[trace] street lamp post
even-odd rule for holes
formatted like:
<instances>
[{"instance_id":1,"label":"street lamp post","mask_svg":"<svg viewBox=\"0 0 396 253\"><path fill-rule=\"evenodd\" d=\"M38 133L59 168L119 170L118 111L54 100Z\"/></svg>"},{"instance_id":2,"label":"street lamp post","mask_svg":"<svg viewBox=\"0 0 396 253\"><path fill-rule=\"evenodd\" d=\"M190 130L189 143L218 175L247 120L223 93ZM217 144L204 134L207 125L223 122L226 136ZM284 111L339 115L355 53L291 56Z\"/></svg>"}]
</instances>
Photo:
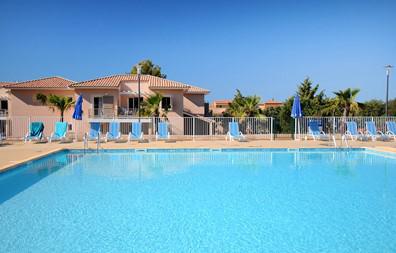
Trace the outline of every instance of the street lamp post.
<instances>
[{"instance_id":1,"label":"street lamp post","mask_svg":"<svg viewBox=\"0 0 396 253\"><path fill-rule=\"evenodd\" d=\"M386 96L385 111L385 115L388 116L388 103L389 89L389 85L390 71L392 67L393 69L393 66L391 65L387 65L385 66L387 79L386 88Z\"/></svg>"},{"instance_id":2,"label":"street lamp post","mask_svg":"<svg viewBox=\"0 0 396 253\"><path fill-rule=\"evenodd\" d=\"M140 79L141 73L141 66L139 65L137 65L137 69L138 85L138 120L140 123L141 112L141 108L140 104L141 96Z\"/></svg>"}]
</instances>

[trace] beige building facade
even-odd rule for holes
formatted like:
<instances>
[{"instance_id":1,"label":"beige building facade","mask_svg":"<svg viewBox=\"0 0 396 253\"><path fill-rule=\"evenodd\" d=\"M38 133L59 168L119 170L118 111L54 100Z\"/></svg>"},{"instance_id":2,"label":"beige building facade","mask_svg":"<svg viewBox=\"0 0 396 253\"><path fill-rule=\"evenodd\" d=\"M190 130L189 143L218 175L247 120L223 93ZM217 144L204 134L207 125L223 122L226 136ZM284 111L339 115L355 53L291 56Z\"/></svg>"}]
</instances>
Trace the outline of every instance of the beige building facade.
<instances>
[{"instance_id":1,"label":"beige building facade","mask_svg":"<svg viewBox=\"0 0 396 253\"><path fill-rule=\"evenodd\" d=\"M87 123L92 122L98 122L107 123L116 120L120 120L123 122L130 122L138 116L138 76L130 74L123 74L98 78L81 82L77 82L60 77L51 77L23 82L13 83L3 83L0 92L0 98L7 101L3 114L9 119L14 119L14 123L19 118L27 117L44 120L47 116L53 118L59 116L59 111L54 110L38 101L36 97L39 93L46 95L52 94L63 96L69 96L76 100L81 94L83 98L83 121ZM205 112L205 96L209 91L199 87L175 81L147 75L140 75L140 90L141 102L156 93L160 93L163 97L159 107L168 113L165 114L172 125L182 133L183 127L184 117L193 117L204 116ZM74 129L72 117L73 107L64 114L64 120L71 123L70 129ZM85 129L88 124L84 124ZM49 129L46 134L50 134Z\"/></svg>"}]
</instances>

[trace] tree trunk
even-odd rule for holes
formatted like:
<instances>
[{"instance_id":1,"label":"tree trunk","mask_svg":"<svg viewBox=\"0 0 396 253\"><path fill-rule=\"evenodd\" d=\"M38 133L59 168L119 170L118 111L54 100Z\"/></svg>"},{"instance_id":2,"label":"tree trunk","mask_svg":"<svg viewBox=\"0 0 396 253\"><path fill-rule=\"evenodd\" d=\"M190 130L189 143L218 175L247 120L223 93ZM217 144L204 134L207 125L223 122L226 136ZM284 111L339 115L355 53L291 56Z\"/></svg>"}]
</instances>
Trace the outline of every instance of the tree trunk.
<instances>
[{"instance_id":1,"label":"tree trunk","mask_svg":"<svg viewBox=\"0 0 396 253\"><path fill-rule=\"evenodd\" d=\"M60 121L63 122L64 120L64 111L61 110L60 113L61 111L61 116Z\"/></svg>"},{"instance_id":2,"label":"tree trunk","mask_svg":"<svg viewBox=\"0 0 396 253\"><path fill-rule=\"evenodd\" d=\"M344 109L344 117L348 117L350 113L350 107L348 104Z\"/></svg>"}]
</instances>

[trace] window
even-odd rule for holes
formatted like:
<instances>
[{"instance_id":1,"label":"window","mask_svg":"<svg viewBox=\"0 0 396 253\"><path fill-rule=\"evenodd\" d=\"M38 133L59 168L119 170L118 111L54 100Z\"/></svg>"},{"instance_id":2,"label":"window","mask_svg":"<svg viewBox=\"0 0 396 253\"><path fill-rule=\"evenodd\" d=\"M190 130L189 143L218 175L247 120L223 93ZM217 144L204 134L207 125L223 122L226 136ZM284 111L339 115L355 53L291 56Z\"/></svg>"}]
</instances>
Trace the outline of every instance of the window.
<instances>
[{"instance_id":1,"label":"window","mask_svg":"<svg viewBox=\"0 0 396 253\"><path fill-rule=\"evenodd\" d=\"M132 97L134 98L129 98L128 103L128 109L131 110L138 109L138 97ZM140 99L140 103L141 105L143 101L143 97L141 97Z\"/></svg>"},{"instance_id":2,"label":"window","mask_svg":"<svg viewBox=\"0 0 396 253\"><path fill-rule=\"evenodd\" d=\"M172 109L171 98L169 97L163 97L162 100L161 104L161 108L165 110L170 110Z\"/></svg>"},{"instance_id":3,"label":"window","mask_svg":"<svg viewBox=\"0 0 396 253\"><path fill-rule=\"evenodd\" d=\"M103 98L101 97L94 97L93 102L93 114L94 116L98 116L102 115L103 103Z\"/></svg>"},{"instance_id":4,"label":"window","mask_svg":"<svg viewBox=\"0 0 396 253\"><path fill-rule=\"evenodd\" d=\"M8 110L8 101L6 100L1 100L0 103L0 110Z\"/></svg>"}]
</instances>

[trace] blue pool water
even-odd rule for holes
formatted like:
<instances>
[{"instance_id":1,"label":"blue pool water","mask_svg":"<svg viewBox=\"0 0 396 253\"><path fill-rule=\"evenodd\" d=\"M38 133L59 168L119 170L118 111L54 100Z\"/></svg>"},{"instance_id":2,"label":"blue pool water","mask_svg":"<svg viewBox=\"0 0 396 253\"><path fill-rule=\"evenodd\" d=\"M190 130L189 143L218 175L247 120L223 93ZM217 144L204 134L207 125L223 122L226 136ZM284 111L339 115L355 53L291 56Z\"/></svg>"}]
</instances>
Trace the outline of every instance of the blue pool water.
<instances>
[{"instance_id":1,"label":"blue pool water","mask_svg":"<svg viewBox=\"0 0 396 253\"><path fill-rule=\"evenodd\" d=\"M64 151L24 165L19 168L0 175L0 252L244 252L371 252L396 252L396 156L360 150L345 151L323 150L294 151L280 150L225 151L189 150L174 152L157 150L149 152L117 151L84 154L78 151Z\"/></svg>"}]
</instances>

